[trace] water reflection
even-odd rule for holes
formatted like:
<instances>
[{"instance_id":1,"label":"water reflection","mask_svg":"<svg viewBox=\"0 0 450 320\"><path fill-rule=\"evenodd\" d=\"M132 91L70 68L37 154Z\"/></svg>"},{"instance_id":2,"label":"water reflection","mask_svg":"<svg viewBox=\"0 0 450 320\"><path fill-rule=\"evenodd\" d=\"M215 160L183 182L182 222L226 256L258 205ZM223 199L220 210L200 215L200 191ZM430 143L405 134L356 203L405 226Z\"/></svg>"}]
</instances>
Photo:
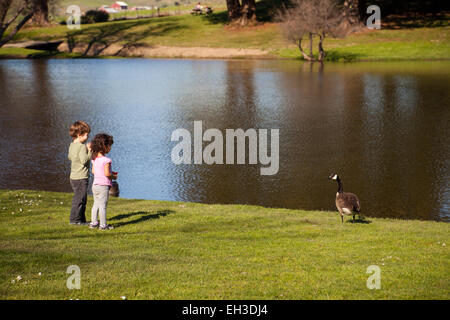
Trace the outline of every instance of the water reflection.
<instances>
[{"instance_id":1,"label":"water reflection","mask_svg":"<svg viewBox=\"0 0 450 320\"><path fill-rule=\"evenodd\" d=\"M357 193L362 201L363 212L369 216L449 220L450 211L448 110L449 88L448 62L406 63L315 64L281 61L262 61L152 60L129 59L117 61L97 60L0 61L0 188L30 188L69 192L67 150L70 140L66 131L71 122L81 118L91 124L94 134L103 131L111 133L116 139L111 153L114 169L118 171L122 197L194 201L210 203L244 203L278 207L334 210L334 197L336 186L325 178L335 170L343 179L345 190ZM174 143L170 142L170 133L177 128L193 129L193 120L203 120L203 129L216 128L224 132L228 128L280 128L280 170L276 176L260 176L259 165L174 165L169 158Z\"/></svg>"}]
</instances>

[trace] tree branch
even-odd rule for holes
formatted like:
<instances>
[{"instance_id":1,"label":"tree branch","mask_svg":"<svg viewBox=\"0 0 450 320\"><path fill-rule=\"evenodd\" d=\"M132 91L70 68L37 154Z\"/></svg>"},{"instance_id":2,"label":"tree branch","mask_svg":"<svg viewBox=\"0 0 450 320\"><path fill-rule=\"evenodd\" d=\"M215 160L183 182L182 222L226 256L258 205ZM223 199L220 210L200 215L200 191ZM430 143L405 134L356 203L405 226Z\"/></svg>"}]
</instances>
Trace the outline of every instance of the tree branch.
<instances>
[{"instance_id":1,"label":"tree branch","mask_svg":"<svg viewBox=\"0 0 450 320\"><path fill-rule=\"evenodd\" d=\"M30 20L34 14L34 11L32 11L26 15L14 28L6 37L0 39L0 47L1 47L12 39L19 30L25 25L28 20Z\"/></svg>"},{"instance_id":2,"label":"tree branch","mask_svg":"<svg viewBox=\"0 0 450 320\"><path fill-rule=\"evenodd\" d=\"M9 26L9 25L15 21L26 8L27 6L27 4L23 5L17 12L16 15L12 17L9 21L4 24L4 29L6 30Z\"/></svg>"}]
</instances>

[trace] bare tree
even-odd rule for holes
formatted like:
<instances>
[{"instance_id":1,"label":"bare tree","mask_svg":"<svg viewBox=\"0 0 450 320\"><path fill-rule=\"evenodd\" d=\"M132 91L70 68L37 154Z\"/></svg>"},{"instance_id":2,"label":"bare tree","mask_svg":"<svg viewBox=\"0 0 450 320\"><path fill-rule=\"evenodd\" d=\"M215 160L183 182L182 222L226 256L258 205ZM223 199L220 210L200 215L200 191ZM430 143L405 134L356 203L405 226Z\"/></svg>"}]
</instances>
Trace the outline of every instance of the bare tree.
<instances>
[{"instance_id":1,"label":"bare tree","mask_svg":"<svg viewBox=\"0 0 450 320\"><path fill-rule=\"evenodd\" d=\"M229 22L233 24L242 26L256 23L256 0L227 0L227 6Z\"/></svg>"},{"instance_id":2,"label":"bare tree","mask_svg":"<svg viewBox=\"0 0 450 320\"><path fill-rule=\"evenodd\" d=\"M310 61L322 61L325 56L325 52L323 48L323 42L326 36L330 36L335 37L343 35L346 33L345 27L341 25L342 15L342 9L338 4L337 0L292 0L292 6L288 8L284 7L278 14L278 19L282 22L281 25L287 39L296 44L302 54L304 59ZM318 55L317 60L313 54L313 42L314 38L318 38ZM306 52L302 46L302 41L306 39L309 41L309 53Z\"/></svg>"}]
</instances>

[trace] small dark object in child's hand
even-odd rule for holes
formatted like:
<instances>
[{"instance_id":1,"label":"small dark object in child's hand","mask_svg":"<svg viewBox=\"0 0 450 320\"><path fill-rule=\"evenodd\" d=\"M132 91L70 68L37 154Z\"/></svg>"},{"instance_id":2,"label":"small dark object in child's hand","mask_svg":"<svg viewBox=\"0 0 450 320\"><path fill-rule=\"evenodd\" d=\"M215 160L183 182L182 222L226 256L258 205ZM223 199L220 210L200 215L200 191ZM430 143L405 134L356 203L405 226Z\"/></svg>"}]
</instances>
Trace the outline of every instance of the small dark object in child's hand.
<instances>
[{"instance_id":1,"label":"small dark object in child's hand","mask_svg":"<svg viewBox=\"0 0 450 320\"><path fill-rule=\"evenodd\" d=\"M109 194L112 196L117 196L115 197L119 196L120 191L119 190L119 186L117 182L116 181L112 181L112 185L109 191Z\"/></svg>"}]
</instances>

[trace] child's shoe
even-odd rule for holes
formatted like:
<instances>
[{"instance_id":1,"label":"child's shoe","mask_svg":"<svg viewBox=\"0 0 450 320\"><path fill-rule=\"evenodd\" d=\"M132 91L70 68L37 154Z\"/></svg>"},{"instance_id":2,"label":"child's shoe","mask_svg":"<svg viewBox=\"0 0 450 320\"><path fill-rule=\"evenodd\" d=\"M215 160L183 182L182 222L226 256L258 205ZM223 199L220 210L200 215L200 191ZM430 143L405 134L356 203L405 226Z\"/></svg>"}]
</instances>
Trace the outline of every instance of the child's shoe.
<instances>
[{"instance_id":1,"label":"child's shoe","mask_svg":"<svg viewBox=\"0 0 450 320\"><path fill-rule=\"evenodd\" d=\"M80 222L70 222L70 225L73 225L82 226L90 224L86 222L82 222L78 221Z\"/></svg>"},{"instance_id":2,"label":"child's shoe","mask_svg":"<svg viewBox=\"0 0 450 320\"><path fill-rule=\"evenodd\" d=\"M89 225L89 228L93 229L99 227L99 223L98 222L96 223L92 223L92 221Z\"/></svg>"},{"instance_id":3,"label":"child's shoe","mask_svg":"<svg viewBox=\"0 0 450 320\"><path fill-rule=\"evenodd\" d=\"M99 228L99 230L109 230L114 229L114 227L110 225L100 225Z\"/></svg>"}]
</instances>

